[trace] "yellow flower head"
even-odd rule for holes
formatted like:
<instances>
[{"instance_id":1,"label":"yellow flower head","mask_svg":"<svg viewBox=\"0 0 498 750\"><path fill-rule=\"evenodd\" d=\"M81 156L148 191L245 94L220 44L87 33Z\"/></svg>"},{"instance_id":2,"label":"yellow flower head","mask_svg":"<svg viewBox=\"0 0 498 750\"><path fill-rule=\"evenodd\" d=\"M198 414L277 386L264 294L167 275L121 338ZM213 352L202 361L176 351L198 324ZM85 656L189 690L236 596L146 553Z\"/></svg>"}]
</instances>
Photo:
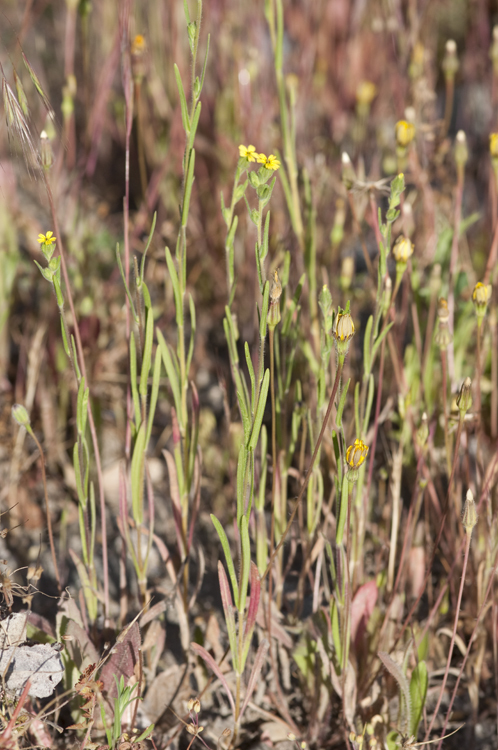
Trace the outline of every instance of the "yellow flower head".
<instances>
[{"instance_id":1,"label":"yellow flower head","mask_svg":"<svg viewBox=\"0 0 498 750\"><path fill-rule=\"evenodd\" d=\"M245 158L249 162L255 162L257 155L255 147L252 145L247 146L247 147L243 145L239 145L239 153L241 158Z\"/></svg>"},{"instance_id":2,"label":"yellow flower head","mask_svg":"<svg viewBox=\"0 0 498 750\"><path fill-rule=\"evenodd\" d=\"M280 161L276 157L276 156L272 154L268 157L262 153L258 155L257 161L263 165L263 167L269 170L274 171L278 170L281 165Z\"/></svg>"},{"instance_id":3,"label":"yellow flower head","mask_svg":"<svg viewBox=\"0 0 498 750\"><path fill-rule=\"evenodd\" d=\"M438 305L437 312L439 320L443 323L447 323L449 319L449 312L447 300L441 296L438 301Z\"/></svg>"},{"instance_id":4,"label":"yellow flower head","mask_svg":"<svg viewBox=\"0 0 498 750\"><path fill-rule=\"evenodd\" d=\"M406 238L403 234L399 237L398 237L393 247L393 255L396 261L397 262L406 264L408 260L412 255L414 250L414 246L410 239Z\"/></svg>"},{"instance_id":5,"label":"yellow flower head","mask_svg":"<svg viewBox=\"0 0 498 750\"><path fill-rule=\"evenodd\" d=\"M369 452L369 448L362 440L357 438L354 443L355 444L349 446L346 453L346 460L349 466L353 469L358 469L365 460Z\"/></svg>"},{"instance_id":6,"label":"yellow flower head","mask_svg":"<svg viewBox=\"0 0 498 750\"><path fill-rule=\"evenodd\" d=\"M415 136L415 126L411 123L405 120L401 120L396 123L395 130L395 135L398 146L407 147L411 143Z\"/></svg>"},{"instance_id":7,"label":"yellow flower head","mask_svg":"<svg viewBox=\"0 0 498 750\"><path fill-rule=\"evenodd\" d=\"M337 314L333 331L334 336L336 340L341 342L348 341L354 336L355 330L354 324L351 315L345 312L341 312Z\"/></svg>"},{"instance_id":8,"label":"yellow flower head","mask_svg":"<svg viewBox=\"0 0 498 750\"><path fill-rule=\"evenodd\" d=\"M132 43L131 50L132 54L136 55L142 54L145 50L145 38L142 34L137 34L134 38Z\"/></svg>"},{"instance_id":9,"label":"yellow flower head","mask_svg":"<svg viewBox=\"0 0 498 750\"><path fill-rule=\"evenodd\" d=\"M357 102L361 105L369 106L375 97L377 93L377 88L373 82L369 81L362 81L359 85L356 91L356 98Z\"/></svg>"},{"instance_id":10,"label":"yellow flower head","mask_svg":"<svg viewBox=\"0 0 498 750\"><path fill-rule=\"evenodd\" d=\"M498 132L494 132L496 133L491 133L489 137L489 147L491 156L494 158L498 157Z\"/></svg>"},{"instance_id":11,"label":"yellow flower head","mask_svg":"<svg viewBox=\"0 0 498 750\"><path fill-rule=\"evenodd\" d=\"M56 237L54 236L52 231L48 231L45 235L40 233L38 236L38 242L47 246L51 245L56 242Z\"/></svg>"},{"instance_id":12,"label":"yellow flower head","mask_svg":"<svg viewBox=\"0 0 498 750\"><path fill-rule=\"evenodd\" d=\"M472 297L473 301L477 307L486 307L491 296L491 287L485 286L482 282L478 282L474 288Z\"/></svg>"}]
</instances>

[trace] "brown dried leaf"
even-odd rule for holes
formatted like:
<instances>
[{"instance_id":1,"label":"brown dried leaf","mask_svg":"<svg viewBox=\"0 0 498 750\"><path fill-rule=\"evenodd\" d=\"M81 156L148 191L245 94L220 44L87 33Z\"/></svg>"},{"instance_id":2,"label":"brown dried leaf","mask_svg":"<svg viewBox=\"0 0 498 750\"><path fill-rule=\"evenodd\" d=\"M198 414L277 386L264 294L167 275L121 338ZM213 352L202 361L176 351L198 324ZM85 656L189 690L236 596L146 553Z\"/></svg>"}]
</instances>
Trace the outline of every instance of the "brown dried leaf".
<instances>
[{"instance_id":1,"label":"brown dried leaf","mask_svg":"<svg viewBox=\"0 0 498 750\"><path fill-rule=\"evenodd\" d=\"M100 677L103 683L108 698L112 699L117 696L117 690L115 678L119 681L122 675L126 684L135 674L135 668L138 664L141 657L140 653L141 641L140 629L136 621L128 630L122 642L117 642L112 651L112 654L101 670Z\"/></svg>"}]
</instances>

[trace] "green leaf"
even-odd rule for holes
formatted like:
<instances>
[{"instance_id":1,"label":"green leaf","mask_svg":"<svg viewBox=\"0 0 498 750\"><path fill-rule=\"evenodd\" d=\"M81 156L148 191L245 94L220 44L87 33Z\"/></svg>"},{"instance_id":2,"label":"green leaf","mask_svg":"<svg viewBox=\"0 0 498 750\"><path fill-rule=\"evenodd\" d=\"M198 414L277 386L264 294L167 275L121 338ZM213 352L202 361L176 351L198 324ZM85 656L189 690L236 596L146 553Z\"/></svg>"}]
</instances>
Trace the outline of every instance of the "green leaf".
<instances>
[{"instance_id":1,"label":"green leaf","mask_svg":"<svg viewBox=\"0 0 498 750\"><path fill-rule=\"evenodd\" d=\"M426 663L421 660L413 671L410 682L410 692L412 707L410 734L416 738L418 730L419 724L421 720L426 699L428 686L428 673Z\"/></svg>"},{"instance_id":2,"label":"green leaf","mask_svg":"<svg viewBox=\"0 0 498 750\"><path fill-rule=\"evenodd\" d=\"M144 474L146 428L145 423L142 423L138 432L134 447L131 465L131 481L132 511L134 520L137 525L143 524L143 502L144 480Z\"/></svg>"},{"instance_id":3,"label":"green leaf","mask_svg":"<svg viewBox=\"0 0 498 750\"><path fill-rule=\"evenodd\" d=\"M260 337L262 341L266 338L267 328L268 309L269 301L270 285L268 281L266 281L264 286L263 295L263 300L260 321Z\"/></svg>"},{"instance_id":4,"label":"green leaf","mask_svg":"<svg viewBox=\"0 0 498 750\"><path fill-rule=\"evenodd\" d=\"M336 532L336 545L340 545L342 544L347 517L347 512L349 488L349 483L346 475L345 475L342 482L342 487L340 505L338 516Z\"/></svg>"},{"instance_id":5,"label":"green leaf","mask_svg":"<svg viewBox=\"0 0 498 750\"><path fill-rule=\"evenodd\" d=\"M189 138L189 149L192 149L196 133L201 112L201 102L199 101L195 109L194 114L192 121L191 130Z\"/></svg>"},{"instance_id":6,"label":"green leaf","mask_svg":"<svg viewBox=\"0 0 498 750\"><path fill-rule=\"evenodd\" d=\"M146 256L152 240L155 229L157 217L157 212L154 212L151 227L145 249L142 256L140 270L140 280L143 284L144 278L145 266L145 262Z\"/></svg>"},{"instance_id":7,"label":"green leaf","mask_svg":"<svg viewBox=\"0 0 498 750\"><path fill-rule=\"evenodd\" d=\"M196 326L196 316L195 305L191 294L189 294L190 327L190 336L189 347L186 366L186 372L188 376L188 372L189 374L194 349Z\"/></svg>"},{"instance_id":8,"label":"green leaf","mask_svg":"<svg viewBox=\"0 0 498 750\"><path fill-rule=\"evenodd\" d=\"M150 440L152 429L157 403L160 383L161 369L161 356L159 351L157 351L155 356L154 365L152 385L148 417L147 423L146 446L148 446Z\"/></svg>"},{"instance_id":9,"label":"green leaf","mask_svg":"<svg viewBox=\"0 0 498 750\"><path fill-rule=\"evenodd\" d=\"M342 417L343 411L345 404L349 386L352 378L349 378L345 387L342 391L340 398L339 404L337 410L336 423L337 427L341 427L342 423Z\"/></svg>"},{"instance_id":10,"label":"green leaf","mask_svg":"<svg viewBox=\"0 0 498 750\"><path fill-rule=\"evenodd\" d=\"M251 452L255 450L258 440L266 404L270 380L270 370L266 369L261 388L258 400L258 403L254 419L254 423L248 447Z\"/></svg>"},{"instance_id":11,"label":"green leaf","mask_svg":"<svg viewBox=\"0 0 498 750\"><path fill-rule=\"evenodd\" d=\"M169 348L159 328L157 328L156 333L160 351L171 387L178 419L181 421L181 399L179 381Z\"/></svg>"},{"instance_id":12,"label":"green leaf","mask_svg":"<svg viewBox=\"0 0 498 750\"><path fill-rule=\"evenodd\" d=\"M185 95L183 85L178 67L175 62L174 66L174 70L177 86L179 93L181 109L181 112L183 127L188 137L190 133L190 127L187 104Z\"/></svg>"},{"instance_id":13,"label":"green leaf","mask_svg":"<svg viewBox=\"0 0 498 750\"><path fill-rule=\"evenodd\" d=\"M192 148L190 153L186 178L185 183L185 187L184 200L182 210L182 228L186 227L188 218L190 201L194 178L195 154L195 149Z\"/></svg>"},{"instance_id":14,"label":"green leaf","mask_svg":"<svg viewBox=\"0 0 498 750\"><path fill-rule=\"evenodd\" d=\"M141 396L146 397L148 389L148 376L150 371L152 358L152 349L154 329L154 323L152 310L150 308L147 315L144 347L142 359L142 364L140 380L139 392Z\"/></svg>"},{"instance_id":15,"label":"green leaf","mask_svg":"<svg viewBox=\"0 0 498 750\"><path fill-rule=\"evenodd\" d=\"M209 514L214 525L219 537L224 553L231 582L234 595L234 599L237 603L239 599L239 589L234 564L232 558L228 541L226 534L219 520L212 514Z\"/></svg>"},{"instance_id":16,"label":"green leaf","mask_svg":"<svg viewBox=\"0 0 498 750\"><path fill-rule=\"evenodd\" d=\"M368 319L365 331L364 340L364 365L363 369L365 375L370 373L371 365L370 354L371 356L371 334L373 323L373 317L371 314Z\"/></svg>"},{"instance_id":17,"label":"green leaf","mask_svg":"<svg viewBox=\"0 0 498 750\"><path fill-rule=\"evenodd\" d=\"M373 402L374 390L374 376L372 372L369 378L368 391L367 402L362 434L364 437L367 433L371 410Z\"/></svg>"},{"instance_id":18,"label":"green leaf","mask_svg":"<svg viewBox=\"0 0 498 750\"><path fill-rule=\"evenodd\" d=\"M239 615L244 612L246 603L251 561L250 544L247 515L242 515L240 526L241 548L241 582L239 594L239 605L238 603Z\"/></svg>"},{"instance_id":19,"label":"green leaf","mask_svg":"<svg viewBox=\"0 0 498 750\"><path fill-rule=\"evenodd\" d=\"M251 412L253 412L255 407L255 375L253 366L250 354L249 346L247 342L245 342L245 350L246 362L248 369L250 377L251 383Z\"/></svg>"},{"instance_id":20,"label":"green leaf","mask_svg":"<svg viewBox=\"0 0 498 750\"><path fill-rule=\"evenodd\" d=\"M138 431L141 420L141 412L140 403L137 385L138 381L137 372L137 365L136 348L135 333L133 331L130 337L130 382L135 415L135 426Z\"/></svg>"},{"instance_id":21,"label":"green leaf","mask_svg":"<svg viewBox=\"0 0 498 750\"><path fill-rule=\"evenodd\" d=\"M394 324L395 323L391 322L386 327L380 334L374 344L372 350L372 357L371 366L373 366L378 350L383 340Z\"/></svg>"}]
</instances>

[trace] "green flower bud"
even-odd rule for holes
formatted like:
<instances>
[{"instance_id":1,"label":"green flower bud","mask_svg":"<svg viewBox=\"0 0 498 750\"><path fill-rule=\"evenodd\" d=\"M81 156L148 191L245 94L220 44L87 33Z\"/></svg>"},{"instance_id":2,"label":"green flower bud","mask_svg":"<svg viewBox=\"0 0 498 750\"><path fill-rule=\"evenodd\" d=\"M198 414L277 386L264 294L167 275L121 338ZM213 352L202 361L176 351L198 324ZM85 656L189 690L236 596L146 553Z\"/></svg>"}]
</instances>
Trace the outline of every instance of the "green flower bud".
<instances>
[{"instance_id":1,"label":"green flower bud","mask_svg":"<svg viewBox=\"0 0 498 750\"><path fill-rule=\"evenodd\" d=\"M27 428L31 427L30 426L30 419L28 413L26 409L23 405L19 404L14 404L11 410L12 416L19 426Z\"/></svg>"}]
</instances>

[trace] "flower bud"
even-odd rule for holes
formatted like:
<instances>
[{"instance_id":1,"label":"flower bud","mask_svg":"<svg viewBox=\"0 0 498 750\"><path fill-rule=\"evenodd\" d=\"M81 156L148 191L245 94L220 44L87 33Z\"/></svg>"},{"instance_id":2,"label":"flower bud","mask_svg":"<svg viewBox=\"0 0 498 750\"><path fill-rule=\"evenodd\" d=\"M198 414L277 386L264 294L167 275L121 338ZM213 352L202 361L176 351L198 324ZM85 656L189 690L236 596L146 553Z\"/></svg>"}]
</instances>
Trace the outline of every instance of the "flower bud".
<instances>
[{"instance_id":1,"label":"flower bud","mask_svg":"<svg viewBox=\"0 0 498 750\"><path fill-rule=\"evenodd\" d=\"M463 130L459 130L456 137L455 149L454 153L455 157L455 161L458 168L462 169L465 165L468 159L468 150L467 146L466 135Z\"/></svg>"},{"instance_id":2,"label":"flower bud","mask_svg":"<svg viewBox=\"0 0 498 750\"><path fill-rule=\"evenodd\" d=\"M407 238L402 235L400 235L397 239L393 247L393 255L397 263L402 263L406 265L407 262L412 255L414 250L414 246L410 239Z\"/></svg>"},{"instance_id":3,"label":"flower bud","mask_svg":"<svg viewBox=\"0 0 498 750\"><path fill-rule=\"evenodd\" d=\"M493 159L498 158L498 132L490 133L489 140L489 146L490 154Z\"/></svg>"},{"instance_id":4,"label":"flower bud","mask_svg":"<svg viewBox=\"0 0 498 750\"><path fill-rule=\"evenodd\" d=\"M278 274L278 270L275 270L273 280L272 278L270 289L270 303L267 318L267 324L270 329L274 329L281 319L280 305L279 301L282 293L282 286Z\"/></svg>"},{"instance_id":5,"label":"flower bud","mask_svg":"<svg viewBox=\"0 0 498 750\"><path fill-rule=\"evenodd\" d=\"M461 387L458 395L456 401L457 406L462 416L464 416L470 409L472 405L472 381L468 376L464 381Z\"/></svg>"},{"instance_id":6,"label":"flower bud","mask_svg":"<svg viewBox=\"0 0 498 750\"><path fill-rule=\"evenodd\" d=\"M357 438L354 443L355 444L349 446L346 452L346 461L349 467L348 474L348 481L353 482L357 481L358 477L358 470L365 460L369 452L369 448L362 440Z\"/></svg>"},{"instance_id":7,"label":"flower bud","mask_svg":"<svg viewBox=\"0 0 498 750\"><path fill-rule=\"evenodd\" d=\"M53 151L51 145L50 140L45 130L43 130L40 135L40 158L42 167L46 170L48 170L53 166L54 160Z\"/></svg>"},{"instance_id":8,"label":"flower bud","mask_svg":"<svg viewBox=\"0 0 498 750\"><path fill-rule=\"evenodd\" d=\"M448 323L449 319L449 313L447 300L441 296L438 301L437 313L440 323Z\"/></svg>"},{"instance_id":9,"label":"flower bud","mask_svg":"<svg viewBox=\"0 0 498 750\"><path fill-rule=\"evenodd\" d=\"M491 297L491 286L485 286L482 282L478 282L475 286L473 292L472 297L478 321L479 328L485 316L487 309L488 303Z\"/></svg>"},{"instance_id":10,"label":"flower bud","mask_svg":"<svg viewBox=\"0 0 498 750\"><path fill-rule=\"evenodd\" d=\"M350 159L349 155L344 151L341 158L342 162L342 181L347 190L350 190L357 179L355 171Z\"/></svg>"},{"instance_id":11,"label":"flower bud","mask_svg":"<svg viewBox=\"0 0 498 750\"><path fill-rule=\"evenodd\" d=\"M146 54L146 44L144 36L140 34L135 36L131 45L131 62L132 74L134 82L140 84L146 72L145 60Z\"/></svg>"},{"instance_id":12,"label":"flower bud","mask_svg":"<svg viewBox=\"0 0 498 750\"><path fill-rule=\"evenodd\" d=\"M348 341L354 336L355 330L354 324L351 315L348 313L342 312L338 312L335 322L333 333L336 340L341 342Z\"/></svg>"},{"instance_id":13,"label":"flower bud","mask_svg":"<svg viewBox=\"0 0 498 750\"><path fill-rule=\"evenodd\" d=\"M28 413L26 409L23 405L19 404L14 404L11 410L12 416L19 426L27 428L30 426L30 419Z\"/></svg>"},{"instance_id":14,"label":"flower bud","mask_svg":"<svg viewBox=\"0 0 498 750\"><path fill-rule=\"evenodd\" d=\"M395 134L397 145L402 148L406 148L413 140L415 136L415 128L414 124L409 122L405 120L401 120L396 123L395 130Z\"/></svg>"},{"instance_id":15,"label":"flower bud","mask_svg":"<svg viewBox=\"0 0 498 750\"><path fill-rule=\"evenodd\" d=\"M471 534L473 529L477 522L477 514L475 506L474 499L473 495L470 489L467 492L466 498L462 515L462 523L467 534Z\"/></svg>"},{"instance_id":16,"label":"flower bud","mask_svg":"<svg viewBox=\"0 0 498 750\"><path fill-rule=\"evenodd\" d=\"M428 422L428 418L426 412L422 413L421 423L416 434L416 440L419 448L423 448L428 440L429 433Z\"/></svg>"},{"instance_id":17,"label":"flower bud","mask_svg":"<svg viewBox=\"0 0 498 750\"><path fill-rule=\"evenodd\" d=\"M459 67L459 63L457 55L457 48L455 40L447 40L445 48L445 53L442 64L442 67L447 81L452 81Z\"/></svg>"}]
</instances>

